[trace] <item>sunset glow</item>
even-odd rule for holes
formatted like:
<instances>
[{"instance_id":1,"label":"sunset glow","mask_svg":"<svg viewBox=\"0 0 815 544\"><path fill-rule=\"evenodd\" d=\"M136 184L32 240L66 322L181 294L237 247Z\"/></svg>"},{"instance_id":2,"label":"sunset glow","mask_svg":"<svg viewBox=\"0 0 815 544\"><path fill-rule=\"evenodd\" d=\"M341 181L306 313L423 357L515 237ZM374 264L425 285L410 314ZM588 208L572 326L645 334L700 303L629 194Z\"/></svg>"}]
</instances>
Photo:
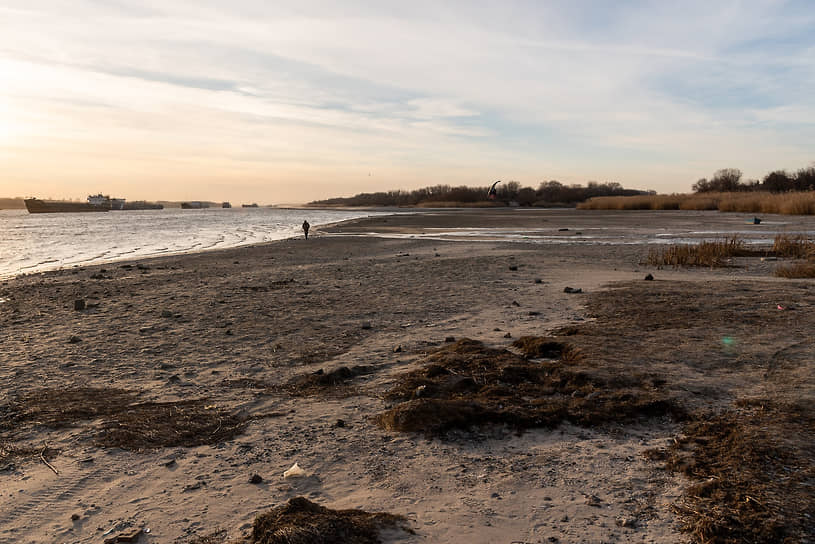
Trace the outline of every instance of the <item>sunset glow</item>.
<instances>
[{"instance_id":1,"label":"sunset glow","mask_svg":"<svg viewBox=\"0 0 815 544\"><path fill-rule=\"evenodd\" d=\"M360 192L445 184L483 185L493 179L516 179L528 187L553 178L568 183L615 180L626 186L668 192L688 191L694 181L720 168L735 167L756 178L774 169L805 167L815 160L815 37L815 11L807 2L685 3L674 8L667 4L549 3L410 3L291 3L239 2L39 3L13 2L0 9L0 196L45 195L80 197L97 189L132 199L196 199L296 202Z\"/></svg>"}]
</instances>

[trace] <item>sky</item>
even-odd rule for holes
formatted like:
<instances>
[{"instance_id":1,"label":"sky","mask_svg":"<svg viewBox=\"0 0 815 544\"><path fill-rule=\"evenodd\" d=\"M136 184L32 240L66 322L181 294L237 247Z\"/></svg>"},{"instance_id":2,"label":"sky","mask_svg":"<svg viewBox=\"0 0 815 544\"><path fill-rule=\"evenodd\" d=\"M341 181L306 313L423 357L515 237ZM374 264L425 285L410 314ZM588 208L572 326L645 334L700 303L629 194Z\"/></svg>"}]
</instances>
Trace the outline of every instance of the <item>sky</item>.
<instances>
[{"instance_id":1,"label":"sky","mask_svg":"<svg viewBox=\"0 0 815 544\"><path fill-rule=\"evenodd\" d=\"M695 181L722 168L740 168L748 178L760 178L772 170L804 168L815 162L815 3L808 1L465 1L175 0L0 0L0 195L79 199L97 191L132 200L205 200L281 204L392 189L410 189L439 184L483 186L501 178L533 187L546 180L576 183L615 181L627 187L668 192L688 192Z\"/></svg>"}]
</instances>

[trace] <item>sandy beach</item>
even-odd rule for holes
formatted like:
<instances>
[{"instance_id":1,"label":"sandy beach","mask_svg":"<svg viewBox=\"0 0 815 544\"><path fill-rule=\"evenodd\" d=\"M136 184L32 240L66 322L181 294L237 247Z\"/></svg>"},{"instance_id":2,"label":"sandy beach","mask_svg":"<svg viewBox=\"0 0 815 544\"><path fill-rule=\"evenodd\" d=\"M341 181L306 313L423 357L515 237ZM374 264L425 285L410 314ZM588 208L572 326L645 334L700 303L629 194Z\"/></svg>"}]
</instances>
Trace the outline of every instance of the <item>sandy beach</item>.
<instances>
[{"instance_id":1,"label":"sandy beach","mask_svg":"<svg viewBox=\"0 0 815 544\"><path fill-rule=\"evenodd\" d=\"M299 495L332 509L358 509L404 515L412 532L385 531L382 542L536 543L541 542L689 542L698 537L687 530L687 489L700 481L703 471L666 470L665 456L699 453L704 443L684 443L688 422L710 422L716 417L772 419L770 444L791 452L778 469L794 509L775 511L803 542L812 541L812 470L813 340L815 294L811 280L781 280L771 274L780 261L745 258L719 269L657 269L642 264L649 250L641 243L606 245L410 238L437 229L491 227L574 229L609 216L575 211L515 213L499 210L376 217L317 229L311 237L220 251L150 259L24 276L0 282L0 542L98 542L142 531L135 541L149 543L233 541L250 535L254 517ZM444 428L436 432L404 432L377 417L405 401L392 393L409 373L424 369L439 350L465 350L462 339L478 340L483 346L584 381L564 381L549 392L564 406L562 421L515 425L498 402L502 423ZM526 336L550 338L581 353L573 360L524 355L513 342ZM647 230L656 216L687 223L688 215L615 214L615 221ZM767 487L755 498L766 510L774 508L778 490ZM649 410L616 411L622 398L648 401ZM593 398L607 408L603 419L590 410ZM283 478L294 462L306 473ZM360 235L373 232L402 235L393 239ZM736 214L721 221L746 222Z\"/></svg>"}]
</instances>

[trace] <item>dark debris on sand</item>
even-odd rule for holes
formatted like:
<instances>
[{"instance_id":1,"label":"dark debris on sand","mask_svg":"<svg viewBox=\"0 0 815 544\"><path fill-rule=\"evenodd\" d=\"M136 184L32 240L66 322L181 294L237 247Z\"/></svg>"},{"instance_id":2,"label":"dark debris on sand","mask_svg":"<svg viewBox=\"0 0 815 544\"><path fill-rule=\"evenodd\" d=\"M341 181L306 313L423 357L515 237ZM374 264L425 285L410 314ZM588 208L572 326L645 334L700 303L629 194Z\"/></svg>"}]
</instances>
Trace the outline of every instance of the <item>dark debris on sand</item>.
<instances>
[{"instance_id":1,"label":"dark debris on sand","mask_svg":"<svg viewBox=\"0 0 815 544\"><path fill-rule=\"evenodd\" d=\"M520 429L555 426L565 421L585 426L593 426L609 422L628 421L639 418L669 415L680 418L684 411L671 400L653 388L653 383L643 382L634 377L618 376L611 378L601 376L586 366L579 366L561 359L550 363L533 362L505 350L489 348L479 341L462 339L427 356L423 368L402 375L396 386L386 393L385 397L398 403L375 419L385 429L407 432L421 432L434 435L453 429L465 429L490 424L504 424ZM561 349L561 356L577 353L571 348ZM536 344L528 338L524 343L531 345ZM541 346L549 340L541 340Z\"/></svg>"},{"instance_id":2,"label":"dark debris on sand","mask_svg":"<svg viewBox=\"0 0 815 544\"><path fill-rule=\"evenodd\" d=\"M356 365L351 367L344 366L328 371L321 369L315 372L297 375L281 388L286 392L294 396L331 395L343 397L358 394L358 390L350 383L356 378L374 373L376 369L372 366L362 365Z\"/></svg>"},{"instance_id":3,"label":"dark debris on sand","mask_svg":"<svg viewBox=\"0 0 815 544\"><path fill-rule=\"evenodd\" d=\"M400 529L409 533L413 533L404 517L387 513L371 513L360 510L331 510L310 501L303 497L294 497L286 503L258 516L255 520L249 542L253 544L377 544L381 542L379 534L385 529Z\"/></svg>"},{"instance_id":4,"label":"dark debris on sand","mask_svg":"<svg viewBox=\"0 0 815 544\"><path fill-rule=\"evenodd\" d=\"M216 443L232 438L243 431L247 421L207 402L207 398L173 402L138 402L139 392L110 388L87 388L59 389L45 388L25 393L13 399L8 405L0 406L0 432L18 430L26 426L37 425L56 428L79 425L97 419L102 419L101 429L96 436L96 441L100 446L137 450L179 446L189 447Z\"/></svg>"}]
</instances>

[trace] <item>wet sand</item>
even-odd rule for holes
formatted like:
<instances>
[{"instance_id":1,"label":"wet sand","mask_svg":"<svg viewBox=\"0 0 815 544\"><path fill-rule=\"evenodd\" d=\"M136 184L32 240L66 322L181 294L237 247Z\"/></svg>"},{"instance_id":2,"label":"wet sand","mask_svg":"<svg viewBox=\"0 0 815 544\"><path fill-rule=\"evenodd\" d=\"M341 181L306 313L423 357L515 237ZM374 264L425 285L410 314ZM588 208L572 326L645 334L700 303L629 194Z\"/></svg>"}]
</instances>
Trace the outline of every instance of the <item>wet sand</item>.
<instances>
[{"instance_id":1,"label":"wet sand","mask_svg":"<svg viewBox=\"0 0 815 544\"><path fill-rule=\"evenodd\" d=\"M727 292L744 289L738 282L760 281L788 289L770 274L775 263L752 260L733 268L713 270L657 270L639 265L649 250L643 245L538 244L500 241L451 241L408 237L430 229L502 226L510 216L513 226L572 228L601 217L590 212L524 213L474 211L368 219L319 229L308 240L294 239L264 245L24 276L1 283L0 409L11 415L10 405L32 391L92 390L99 398L114 388L134 393L138 402L166 403L199 400L201 409L247 421L234 437L194 446L130 449L100 446L100 433L110 431L110 415L66 418L64 427L25 419L0 431L0 542L98 542L133 528L150 529L141 542L182 542L223 528L232 539L247 533L256 514L301 494L327 507L385 511L406 516L417 534L390 535L387 542L589 542L612 541L683 542L674 505L688 482L643 457L644 450L663 447L676 436L680 425L668 417L586 429L565 423L553 429L480 428L440 438L382 430L371 418L391 405L383 396L403 372L413 369L449 338L472 338L506 349L515 338L593 322L590 298L619 282L639 282L648 272L693 294L695 282ZM344 387L306 396L293 395L286 385L297 376L358 364L373 368ZM728 404L734 395L711 382L710 404ZM698 376L671 376L677 391L698 386ZM307 476L283 479L283 472L297 462ZM403 238L362 237L356 234L374 231L405 234ZM647 230L650 216L631 214L629 219ZM636 345L616 361L638 360ZM767 340L767 346L790 342L784 336ZM742 389L755 392L756 384L748 378ZM582 294L563 293L566 286L582 289ZM796 304L809 304L809 298L797 297ZM255 473L264 481L249 483Z\"/></svg>"}]
</instances>

